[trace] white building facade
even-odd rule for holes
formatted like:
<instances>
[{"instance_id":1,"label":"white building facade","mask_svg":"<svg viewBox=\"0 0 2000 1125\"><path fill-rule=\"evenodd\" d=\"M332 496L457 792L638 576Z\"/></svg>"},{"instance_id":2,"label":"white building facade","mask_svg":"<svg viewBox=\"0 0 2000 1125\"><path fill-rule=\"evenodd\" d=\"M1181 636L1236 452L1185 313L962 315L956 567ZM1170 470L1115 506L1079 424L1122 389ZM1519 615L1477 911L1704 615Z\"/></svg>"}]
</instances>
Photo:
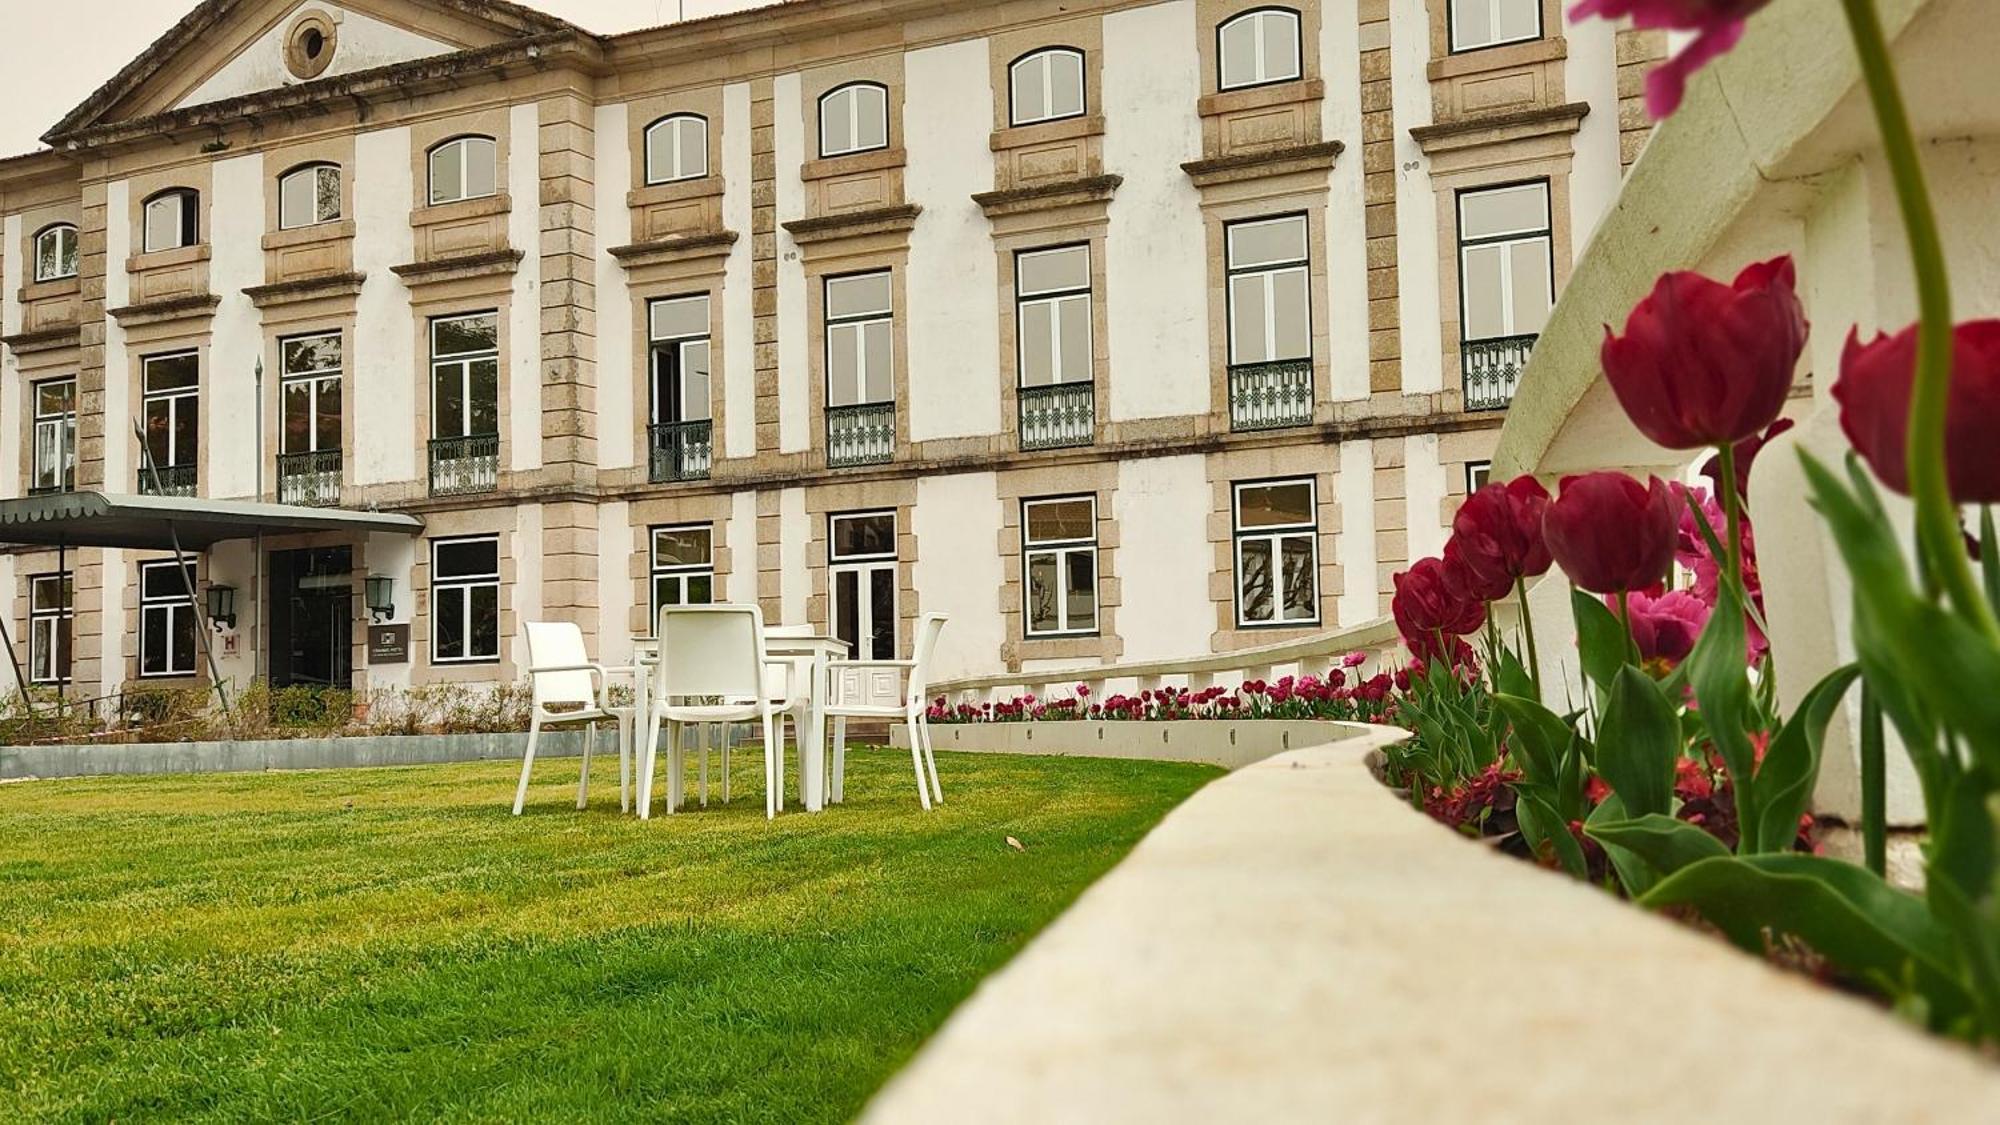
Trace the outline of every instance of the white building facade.
<instances>
[{"instance_id":1,"label":"white building facade","mask_svg":"<svg viewBox=\"0 0 2000 1125\"><path fill-rule=\"evenodd\" d=\"M210 0L45 136L52 149L0 163L0 496L140 492L403 512L424 520L423 535L276 535L222 543L196 558L195 584L235 591L236 621L216 635L224 678L376 688L518 679L525 620L575 619L607 662L623 661L663 604L731 600L842 634L865 656L906 655L918 613L947 612L942 673L1053 669L1234 650L1366 621L1386 610L1391 574L1442 545L1457 499L1480 481L1529 346L1645 133L1635 94L1660 37L1592 23L1565 30L1557 0L1019 0L806 0L610 38L495 0ZM22 678L84 698L208 676L172 559L130 549L0 554ZM370 621L409 625L408 660L370 664Z\"/></svg>"}]
</instances>

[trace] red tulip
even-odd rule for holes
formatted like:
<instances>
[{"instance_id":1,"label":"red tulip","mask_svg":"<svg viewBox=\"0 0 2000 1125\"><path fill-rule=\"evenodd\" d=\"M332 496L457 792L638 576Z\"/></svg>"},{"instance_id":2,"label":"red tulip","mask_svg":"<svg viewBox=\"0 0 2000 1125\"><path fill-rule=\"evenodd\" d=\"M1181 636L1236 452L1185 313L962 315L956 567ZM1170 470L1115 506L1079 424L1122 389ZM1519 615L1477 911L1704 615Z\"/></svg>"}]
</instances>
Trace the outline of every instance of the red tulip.
<instances>
[{"instance_id":1,"label":"red tulip","mask_svg":"<svg viewBox=\"0 0 2000 1125\"><path fill-rule=\"evenodd\" d=\"M1582 0L1569 10L1572 21L1595 15L1612 20L1629 16L1638 29L1663 28L1696 32L1696 38L1678 54L1658 65L1646 76L1647 112L1657 120L1673 114L1683 97L1687 78L1708 62L1732 49L1742 34L1747 18L1765 5L1769 0Z\"/></svg>"},{"instance_id":2,"label":"red tulip","mask_svg":"<svg viewBox=\"0 0 2000 1125\"><path fill-rule=\"evenodd\" d=\"M1504 596L1518 579L1545 574L1553 562L1541 530L1549 499L1546 489L1532 476L1523 475L1509 482L1488 484L1468 497L1453 520L1453 540L1465 565Z\"/></svg>"},{"instance_id":3,"label":"red tulip","mask_svg":"<svg viewBox=\"0 0 2000 1125\"><path fill-rule=\"evenodd\" d=\"M1831 392L1840 405L1840 423L1849 440L1884 482L1899 493L1909 494L1906 451L1916 349L1915 325L1893 336L1880 336L1862 345L1856 332L1851 332L1842 356L1841 372ZM1992 446L2000 430L2000 320L1978 320L1955 327L1952 379L1947 404L1945 448L1951 494L1958 503L2000 503L2000 454Z\"/></svg>"},{"instance_id":4,"label":"red tulip","mask_svg":"<svg viewBox=\"0 0 2000 1125\"><path fill-rule=\"evenodd\" d=\"M1406 643L1414 654L1437 649L1441 636L1460 636L1476 632L1485 622L1485 607L1482 602L1455 592L1446 580L1446 564L1440 558L1427 558L1417 562L1407 571L1393 576L1395 591L1392 601L1392 614Z\"/></svg>"},{"instance_id":5,"label":"red tulip","mask_svg":"<svg viewBox=\"0 0 2000 1125\"><path fill-rule=\"evenodd\" d=\"M1662 274L1651 293L1631 313L1622 338L1607 328L1600 359L1616 397L1637 428L1656 444L1675 450L1736 443L1757 435L1776 420L1789 393L1808 327L1794 290L1795 270L1789 256L1747 266L1728 287L1691 271Z\"/></svg>"},{"instance_id":6,"label":"red tulip","mask_svg":"<svg viewBox=\"0 0 2000 1125\"><path fill-rule=\"evenodd\" d=\"M1559 496L1549 505L1543 530L1554 559L1575 585L1592 593L1605 594L1645 589L1664 581L1671 573L1678 536L1678 522L1673 495L1665 483L1653 476L1646 486L1621 473L1602 471L1563 479Z\"/></svg>"}]
</instances>

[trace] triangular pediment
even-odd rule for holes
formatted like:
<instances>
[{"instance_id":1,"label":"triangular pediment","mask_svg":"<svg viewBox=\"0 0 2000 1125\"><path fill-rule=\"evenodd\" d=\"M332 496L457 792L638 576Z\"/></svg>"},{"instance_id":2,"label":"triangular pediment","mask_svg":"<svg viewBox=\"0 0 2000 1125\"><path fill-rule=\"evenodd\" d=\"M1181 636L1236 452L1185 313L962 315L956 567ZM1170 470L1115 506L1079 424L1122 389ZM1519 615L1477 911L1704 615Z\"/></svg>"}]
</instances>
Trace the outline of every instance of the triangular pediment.
<instances>
[{"instance_id":1,"label":"triangular pediment","mask_svg":"<svg viewBox=\"0 0 2000 1125\"><path fill-rule=\"evenodd\" d=\"M118 123L406 63L504 44L511 40L577 29L562 21L505 0L205 0L54 128L50 138L99 125Z\"/></svg>"}]
</instances>

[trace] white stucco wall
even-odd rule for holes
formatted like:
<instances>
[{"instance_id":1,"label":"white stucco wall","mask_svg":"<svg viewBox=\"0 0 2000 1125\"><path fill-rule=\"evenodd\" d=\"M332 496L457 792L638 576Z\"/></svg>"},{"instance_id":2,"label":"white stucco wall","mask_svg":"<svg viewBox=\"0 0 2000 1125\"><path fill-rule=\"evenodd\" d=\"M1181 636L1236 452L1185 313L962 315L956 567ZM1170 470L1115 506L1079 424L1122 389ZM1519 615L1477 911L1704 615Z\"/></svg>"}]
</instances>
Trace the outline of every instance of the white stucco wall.
<instances>
[{"instance_id":1,"label":"white stucco wall","mask_svg":"<svg viewBox=\"0 0 2000 1125\"><path fill-rule=\"evenodd\" d=\"M742 491L733 494L725 541L732 555L732 564L724 595L727 601L736 604L756 604L759 597L756 492Z\"/></svg>"},{"instance_id":2,"label":"white stucco wall","mask_svg":"<svg viewBox=\"0 0 2000 1125\"><path fill-rule=\"evenodd\" d=\"M390 577L393 585L392 596L394 611L385 623L411 623L415 607L416 593L413 581L414 569L421 551L426 550L424 539L398 534L370 534L366 538L363 550L367 574ZM384 688L407 689L411 684L414 664L370 666L368 670L368 684L371 690ZM368 614L371 624L375 618Z\"/></svg>"},{"instance_id":3,"label":"white stucco wall","mask_svg":"<svg viewBox=\"0 0 2000 1125\"><path fill-rule=\"evenodd\" d=\"M721 396L724 406L725 424L723 432L715 435L718 457L742 457L754 455L756 425L755 412L755 328L752 261L753 253L751 183L751 97L748 83L735 83L723 88L722 159L725 189L722 207L724 228L738 233L725 264L725 275L720 309L723 325L723 362Z\"/></svg>"},{"instance_id":4,"label":"white stucco wall","mask_svg":"<svg viewBox=\"0 0 2000 1125\"><path fill-rule=\"evenodd\" d=\"M992 298L999 280L989 222L970 196L993 188L994 162L990 146L992 92L987 40L977 39L909 52L905 58L905 142L908 153L907 195L925 208L910 238L907 317L910 369L909 434L912 440L1001 433L998 313Z\"/></svg>"},{"instance_id":5,"label":"white stucco wall","mask_svg":"<svg viewBox=\"0 0 2000 1125\"><path fill-rule=\"evenodd\" d=\"M127 552L122 549L112 548L102 551L104 587L101 603L103 620L110 625L102 629L100 650L102 693L108 696L118 693L126 679L126 652L127 636L124 626L124 610L129 597L126 557Z\"/></svg>"},{"instance_id":6,"label":"white stucco wall","mask_svg":"<svg viewBox=\"0 0 2000 1125\"><path fill-rule=\"evenodd\" d=\"M1380 616L1378 561L1374 523L1374 460L1372 442L1363 438L1340 444L1337 488L1341 514L1341 530L1336 544L1343 575L1343 585L1338 604L1338 623L1342 626L1358 624Z\"/></svg>"},{"instance_id":7,"label":"white stucco wall","mask_svg":"<svg viewBox=\"0 0 2000 1125\"><path fill-rule=\"evenodd\" d=\"M1430 45L1425 0L1391 0L1392 91L1396 158L1396 217L1400 351L1404 392L1412 395L1441 391L1443 378L1436 197L1427 159L1409 130L1432 122L1432 93L1427 74Z\"/></svg>"},{"instance_id":8,"label":"white stucco wall","mask_svg":"<svg viewBox=\"0 0 2000 1125\"><path fill-rule=\"evenodd\" d=\"M1326 224L1326 256L1329 290L1321 302L1328 318L1331 397L1337 400L1366 399L1370 393L1365 212L1361 150L1361 115L1358 98L1339 94L1322 99L1322 136L1346 145L1330 174ZM1322 6L1321 71L1329 92L1359 91L1359 36L1355 0L1328 0Z\"/></svg>"},{"instance_id":9,"label":"white stucco wall","mask_svg":"<svg viewBox=\"0 0 2000 1125\"><path fill-rule=\"evenodd\" d=\"M11 349L0 349L0 495L21 496L26 492L20 470L23 417L29 392L21 377L17 358ZM12 335L21 332L23 309L18 297L24 274L23 255L18 252L0 255L0 335ZM25 236L21 215L8 215L0 219L0 246L20 247ZM12 590L11 584L0 589Z\"/></svg>"},{"instance_id":10,"label":"white stucco wall","mask_svg":"<svg viewBox=\"0 0 2000 1125\"><path fill-rule=\"evenodd\" d=\"M1127 662L1208 653L1216 622L1208 589L1215 558L1207 534L1210 489L1204 457L1198 455L1127 460L1121 463L1113 504L1120 537L1118 572L1121 595L1117 624Z\"/></svg>"},{"instance_id":11,"label":"white stucco wall","mask_svg":"<svg viewBox=\"0 0 2000 1125\"><path fill-rule=\"evenodd\" d=\"M806 323L807 308L806 279L798 248L781 224L804 216L804 188L797 172L806 153L801 104L801 78L795 73L777 75L773 83L773 141L776 172L775 193L776 218L781 225L776 233L778 255L777 284L779 324L798 328L778 333L779 441L780 452L799 452L811 447L811 425L808 342L812 334Z\"/></svg>"},{"instance_id":12,"label":"white stucco wall","mask_svg":"<svg viewBox=\"0 0 2000 1125\"><path fill-rule=\"evenodd\" d=\"M255 540L233 540L216 544L207 554L208 582L212 585L229 585L237 589L236 602L237 624L233 630L219 631L211 624L205 639L215 658L218 670L233 692L240 691L257 677L259 669L254 639L262 634L262 608L267 599L258 593L255 581ZM198 668L204 663L198 647L196 658ZM233 640L236 652L227 651Z\"/></svg>"},{"instance_id":13,"label":"white stucco wall","mask_svg":"<svg viewBox=\"0 0 2000 1125\"><path fill-rule=\"evenodd\" d=\"M210 287L219 300L211 324L206 368L202 373L207 414L201 452L206 462L202 491L207 496L247 498L257 493L260 412L254 371L263 353L262 317L242 289L263 284L265 258L261 245L264 223L265 164L261 154L247 154L213 163L210 212ZM278 372L266 370L265 386L275 388ZM275 488L275 479L266 479L267 487ZM277 402L274 389L266 401ZM276 452L266 449L267 460Z\"/></svg>"},{"instance_id":14,"label":"white stucco wall","mask_svg":"<svg viewBox=\"0 0 2000 1125\"><path fill-rule=\"evenodd\" d=\"M525 252L513 278L508 331L511 351L508 375L511 423L504 443L510 451L506 462L516 471L539 469L542 463L540 275L541 271L539 135L538 105L531 103L510 108L510 150L506 177L512 205L508 221L511 246Z\"/></svg>"},{"instance_id":15,"label":"white stucco wall","mask_svg":"<svg viewBox=\"0 0 2000 1125\"><path fill-rule=\"evenodd\" d=\"M1437 434L1418 434L1404 438L1406 503L1407 507L1409 558L1414 560L1441 555L1448 532L1442 517L1443 503L1448 491L1445 470L1440 461Z\"/></svg>"},{"instance_id":16,"label":"white stucco wall","mask_svg":"<svg viewBox=\"0 0 2000 1125\"><path fill-rule=\"evenodd\" d=\"M599 106L594 117L594 194L596 237L594 262L597 348L596 367L598 424L595 431L600 469L628 468L635 464L637 421L629 417L634 399L637 357L625 342L633 339L633 311L624 267L607 251L632 243L631 212L626 200L633 182L628 134L628 105L622 103Z\"/></svg>"},{"instance_id":17,"label":"white stucco wall","mask_svg":"<svg viewBox=\"0 0 2000 1125\"><path fill-rule=\"evenodd\" d=\"M1210 405L1210 361L1205 296L1209 287L1199 194L1179 165L1201 157L1200 123L1194 113L1159 113L1160 106L1193 106L1201 94L1193 0L1179 1L1112 13L1104 17L1103 113L1118 124L1104 136L1105 167L1125 177L1110 206L1107 263L1109 353L1113 360L1107 416L1112 420L1206 413Z\"/></svg>"},{"instance_id":18,"label":"white stucco wall","mask_svg":"<svg viewBox=\"0 0 2000 1125\"><path fill-rule=\"evenodd\" d=\"M997 547L1003 515L994 473L920 477L912 520L919 553L913 568L922 613L947 613L951 619L940 639L935 675L946 677L992 671L1005 637L1002 618L995 600L1005 578Z\"/></svg>"},{"instance_id":19,"label":"white stucco wall","mask_svg":"<svg viewBox=\"0 0 2000 1125\"><path fill-rule=\"evenodd\" d=\"M312 8L331 16L336 26L337 49L324 77L330 77L404 61L446 53L461 48L319 0L297 5L247 48L183 99L178 107L204 104L276 87L297 84L284 63L284 42L293 17L301 8Z\"/></svg>"},{"instance_id":20,"label":"white stucco wall","mask_svg":"<svg viewBox=\"0 0 2000 1125\"><path fill-rule=\"evenodd\" d=\"M412 321L407 288L390 267L414 261L414 234L408 221L413 195L409 129L400 127L357 134L352 193L357 220L353 249L356 270L366 275L356 302L355 351L367 359L352 364L346 377L353 382L352 400L367 407L351 428L352 476L358 486L411 480L418 476L416 420L419 390L425 383L415 351L418 332Z\"/></svg>"},{"instance_id":21,"label":"white stucco wall","mask_svg":"<svg viewBox=\"0 0 2000 1125\"><path fill-rule=\"evenodd\" d=\"M812 534L812 521L807 511L805 491L801 488L786 488L780 494L780 557L789 561L807 558ZM807 567L800 565L785 565L780 572L780 590L781 624L806 623L812 576Z\"/></svg>"},{"instance_id":22,"label":"white stucco wall","mask_svg":"<svg viewBox=\"0 0 2000 1125\"><path fill-rule=\"evenodd\" d=\"M1569 181L1573 256L1580 259L1601 217L1614 204L1621 180L1619 103L1617 87L1616 24L1604 18L1567 22L1564 33L1568 43L1564 80L1567 99L1591 106L1574 140L1574 152Z\"/></svg>"}]
</instances>

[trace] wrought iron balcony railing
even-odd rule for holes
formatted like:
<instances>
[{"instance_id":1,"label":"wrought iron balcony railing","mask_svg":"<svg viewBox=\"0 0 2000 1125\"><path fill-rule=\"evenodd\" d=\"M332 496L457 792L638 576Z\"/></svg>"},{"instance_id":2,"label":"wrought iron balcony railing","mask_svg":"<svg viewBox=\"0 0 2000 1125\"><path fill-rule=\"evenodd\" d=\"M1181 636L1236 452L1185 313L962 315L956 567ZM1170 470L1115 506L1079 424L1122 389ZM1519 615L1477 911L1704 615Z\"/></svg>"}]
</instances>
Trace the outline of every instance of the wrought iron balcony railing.
<instances>
[{"instance_id":1,"label":"wrought iron balcony railing","mask_svg":"<svg viewBox=\"0 0 2000 1125\"><path fill-rule=\"evenodd\" d=\"M139 469L137 475L138 492L143 495L160 495L174 497L192 497L196 495L197 485L197 467L192 464L171 466L157 466L158 486L155 486L154 474L143 465Z\"/></svg>"},{"instance_id":2,"label":"wrought iron balcony railing","mask_svg":"<svg viewBox=\"0 0 2000 1125\"><path fill-rule=\"evenodd\" d=\"M473 494L494 491L498 485L499 437L496 433L432 439L429 446L430 494L437 496Z\"/></svg>"},{"instance_id":3,"label":"wrought iron balcony railing","mask_svg":"<svg viewBox=\"0 0 2000 1125\"><path fill-rule=\"evenodd\" d=\"M1505 409L1511 401L1537 338L1531 334L1464 341L1461 346L1464 408L1469 411L1496 410Z\"/></svg>"},{"instance_id":4,"label":"wrought iron balcony railing","mask_svg":"<svg viewBox=\"0 0 2000 1125\"><path fill-rule=\"evenodd\" d=\"M707 480L711 473L713 452L711 419L673 423L654 424L650 428L649 480L654 483Z\"/></svg>"},{"instance_id":5,"label":"wrought iron balcony railing","mask_svg":"<svg viewBox=\"0 0 2000 1125\"><path fill-rule=\"evenodd\" d=\"M1229 371L1229 388L1231 428L1238 431L1271 429L1310 424L1313 420L1314 404L1312 360L1305 358L1264 363L1232 366Z\"/></svg>"},{"instance_id":6,"label":"wrought iron balcony railing","mask_svg":"<svg viewBox=\"0 0 2000 1125\"><path fill-rule=\"evenodd\" d=\"M278 493L281 504L332 508L340 504L343 466L342 452L339 448L281 455L278 459Z\"/></svg>"},{"instance_id":7,"label":"wrought iron balcony railing","mask_svg":"<svg viewBox=\"0 0 2000 1125\"><path fill-rule=\"evenodd\" d=\"M830 468L885 463L893 459L896 443L894 402L828 407L826 412L827 432L827 463Z\"/></svg>"},{"instance_id":8,"label":"wrought iron balcony railing","mask_svg":"<svg viewBox=\"0 0 2000 1125\"><path fill-rule=\"evenodd\" d=\"M1088 381L1019 388L1019 443L1022 450L1038 450L1092 445L1094 441L1095 427L1094 385Z\"/></svg>"}]
</instances>

